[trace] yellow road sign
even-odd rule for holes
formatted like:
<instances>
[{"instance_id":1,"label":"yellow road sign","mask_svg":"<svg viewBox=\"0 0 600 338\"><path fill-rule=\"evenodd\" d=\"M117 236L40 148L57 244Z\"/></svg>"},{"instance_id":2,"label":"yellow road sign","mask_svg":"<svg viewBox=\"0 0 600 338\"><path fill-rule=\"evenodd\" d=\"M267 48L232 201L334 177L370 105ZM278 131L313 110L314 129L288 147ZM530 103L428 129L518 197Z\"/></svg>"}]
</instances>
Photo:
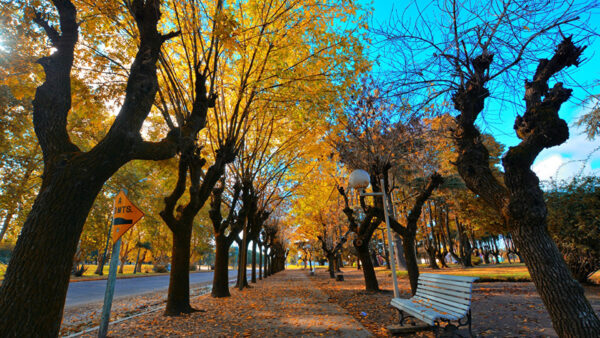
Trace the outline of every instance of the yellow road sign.
<instances>
[{"instance_id":1,"label":"yellow road sign","mask_svg":"<svg viewBox=\"0 0 600 338\"><path fill-rule=\"evenodd\" d=\"M144 213L129 200L123 191L120 191L115 200L113 218L113 230L112 239L114 243L136 223L144 216Z\"/></svg>"}]
</instances>

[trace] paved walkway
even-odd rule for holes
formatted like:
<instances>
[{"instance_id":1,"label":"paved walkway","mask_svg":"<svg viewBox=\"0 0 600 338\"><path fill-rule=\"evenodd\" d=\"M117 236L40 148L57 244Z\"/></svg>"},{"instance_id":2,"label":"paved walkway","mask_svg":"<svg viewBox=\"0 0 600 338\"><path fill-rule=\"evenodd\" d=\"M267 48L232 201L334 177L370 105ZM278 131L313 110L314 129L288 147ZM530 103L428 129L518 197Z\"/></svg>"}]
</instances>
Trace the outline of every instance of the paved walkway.
<instances>
[{"instance_id":1,"label":"paved walkway","mask_svg":"<svg viewBox=\"0 0 600 338\"><path fill-rule=\"evenodd\" d=\"M201 296L192 300L194 307L205 311L185 316L168 318L159 313L154 313L142 316L111 326L109 335L116 337L133 335L170 336L212 336L295 337L330 336L343 337L370 337L371 335L363 326L338 305L329 301L328 296L318 289L304 270L290 270L278 273L252 285L252 288L241 291L232 288L230 298L213 299L208 295Z\"/></svg>"}]
</instances>

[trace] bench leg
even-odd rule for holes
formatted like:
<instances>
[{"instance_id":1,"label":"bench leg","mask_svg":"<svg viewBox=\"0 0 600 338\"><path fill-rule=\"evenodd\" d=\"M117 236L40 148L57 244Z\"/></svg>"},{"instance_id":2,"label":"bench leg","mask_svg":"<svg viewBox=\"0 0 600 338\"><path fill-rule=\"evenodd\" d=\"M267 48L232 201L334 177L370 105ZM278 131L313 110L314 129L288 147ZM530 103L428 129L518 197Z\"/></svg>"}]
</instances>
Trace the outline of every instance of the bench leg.
<instances>
[{"instance_id":1,"label":"bench leg","mask_svg":"<svg viewBox=\"0 0 600 338\"><path fill-rule=\"evenodd\" d=\"M472 319L471 315L471 311L470 308L467 314L468 324L469 335L470 337L474 337L473 333L472 332L472 323L471 319Z\"/></svg>"},{"instance_id":2,"label":"bench leg","mask_svg":"<svg viewBox=\"0 0 600 338\"><path fill-rule=\"evenodd\" d=\"M434 324L433 328L433 332L434 332L436 338L439 338L440 336L440 327L439 322L436 321Z\"/></svg>"},{"instance_id":3,"label":"bench leg","mask_svg":"<svg viewBox=\"0 0 600 338\"><path fill-rule=\"evenodd\" d=\"M398 312L399 316L400 326L404 326L405 323L409 323L405 321L409 318L415 318L415 317L408 314L405 314L404 311L401 310L396 308L396 309ZM415 324L413 321L412 325L414 326Z\"/></svg>"},{"instance_id":4,"label":"bench leg","mask_svg":"<svg viewBox=\"0 0 600 338\"><path fill-rule=\"evenodd\" d=\"M404 323L405 319L406 319L403 311L398 309L400 325L403 326L404 326Z\"/></svg>"}]
</instances>

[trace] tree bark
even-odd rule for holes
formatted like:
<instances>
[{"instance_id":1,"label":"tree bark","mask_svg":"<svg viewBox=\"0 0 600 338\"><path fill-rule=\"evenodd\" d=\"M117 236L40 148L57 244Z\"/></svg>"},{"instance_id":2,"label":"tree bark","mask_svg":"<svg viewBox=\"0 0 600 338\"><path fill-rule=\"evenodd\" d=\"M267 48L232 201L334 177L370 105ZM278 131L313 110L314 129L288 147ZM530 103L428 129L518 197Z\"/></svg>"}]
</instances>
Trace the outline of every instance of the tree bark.
<instances>
[{"instance_id":1,"label":"tree bark","mask_svg":"<svg viewBox=\"0 0 600 338\"><path fill-rule=\"evenodd\" d=\"M415 237L411 238L406 238L403 248L404 250L404 255L406 262L406 268L408 273L411 289L412 294L413 296L416 292L418 284L419 272L417 258L415 254Z\"/></svg>"},{"instance_id":2,"label":"tree bark","mask_svg":"<svg viewBox=\"0 0 600 338\"><path fill-rule=\"evenodd\" d=\"M459 242L459 246L460 262L463 267L472 267L472 258L471 260L472 252L472 247L464 226L461 224L457 216L455 216L455 221L457 228L458 238Z\"/></svg>"},{"instance_id":3,"label":"tree bark","mask_svg":"<svg viewBox=\"0 0 600 338\"><path fill-rule=\"evenodd\" d=\"M362 266L363 275L365 280L365 287L367 291L380 291L378 283L373 265L371 259L369 249L368 242L358 243L361 245L357 245L356 240L353 245L356 249L358 254L358 258L360 259Z\"/></svg>"},{"instance_id":4,"label":"tree bark","mask_svg":"<svg viewBox=\"0 0 600 338\"><path fill-rule=\"evenodd\" d=\"M190 255L190 247L192 232L192 227L179 226L173 233L173 239L170 276L169 283L167 302L164 314L168 316L173 316L190 313L196 311L191 306L189 300L189 277Z\"/></svg>"},{"instance_id":5,"label":"tree bark","mask_svg":"<svg viewBox=\"0 0 600 338\"><path fill-rule=\"evenodd\" d=\"M103 274L103 269L105 260L105 256L104 253L99 253L98 256L97 263L97 267L94 273L95 274L102 276Z\"/></svg>"},{"instance_id":6,"label":"tree bark","mask_svg":"<svg viewBox=\"0 0 600 338\"><path fill-rule=\"evenodd\" d=\"M229 281L228 271L229 257L230 240L226 238L223 234L216 234L215 239L216 244L215 259L215 267L213 281L213 285L211 295L218 298L230 296L229 287L228 285Z\"/></svg>"},{"instance_id":7,"label":"tree bark","mask_svg":"<svg viewBox=\"0 0 600 338\"><path fill-rule=\"evenodd\" d=\"M0 232L0 242L1 242L5 235L7 231L11 221L14 215L14 210L10 209L12 210L8 210L7 213L4 218L2 229Z\"/></svg>"},{"instance_id":8,"label":"tree bark","mask_svg":"<svg viewBox=\"0 0 600 338\"><path fill-rule=\"evenodd\" d=\"M259 245L259 280L262 280L263 278L263 270L264 262L263 247Z\"/></svg>"},{"instance_id":9,"label":"tree bark","mask_svg":"<svg viewBox=\"0 0 600 338\"><path fill-rule=\"evenodd\" d=\"M121 251L120 264L120 265L118 273L123 274L124 272L124 265L127 260L127 258L129 251L129 246L130 244L128 240L126 247Z\"/></svg>"},{"instance_id":10,"label":"tree bark","mask_svg":"<svg viewBox=\"0 0 600 338\"><path fill-rule=\"evenodd\" d=\"M334 279L335 277L335 258L333 254L329 254L327 255L328 263L328 269L330 277L330 278Z\"/></svg>"},{"instance_id":11,"label":"tree bark","mask_svg":"<svg viewBox=\"0 0 600 338\"><path fill-rule=\"evenodd\" d=\"M397 267L399 270L403 270L407 269L407 263L403 254L404 251L402 239L395 231L393 234L393 243L395 246L395 251L397 262Z\"/></svg>"},{"instance_id":12,"label":"tree bark","mask_svg":"<svg viewBox=\"0 0 600 338\"><path fill-rule=\"evenodd\" d=\"M256 283L256 251L257 245L255 240L253 240L252 253L252 266L251 281L252 283Z\"/></svg>"},{"instance_id":13,"label":"tree bark","mask_svg":"<svg viewBox=\"0 0 600 338\"><path fill-rule=\"evenodd\" d=\"M243 288L248 287L247 274L247 247L248 225L247 220L244 220L244 224L242 233L242 244L240 247L240 251L238 262L238 273L237 277L236 286L239 290L243 290Z\"/></svg>"},{"instance_id":14,"label":"tree bark","mask_svg":"<svg viewBox=\"0 0 600 338\"><path fill-rule=\"evenodd\" d=\"M89 180L90 172L81 171L75 176L74 168L69 168L71 172L62 175L58 174L45 178L45 182L24 225L12 255L0 292L0 336L6 337L11 336L27 337L36 336L43 332L53 336L58 335L73 259L85 220L97 194L100 190L103 182L96 182L91 189L81 189L79 182ZM30 247L35 242L35 251Z\"/></svg>"}]
</instances>

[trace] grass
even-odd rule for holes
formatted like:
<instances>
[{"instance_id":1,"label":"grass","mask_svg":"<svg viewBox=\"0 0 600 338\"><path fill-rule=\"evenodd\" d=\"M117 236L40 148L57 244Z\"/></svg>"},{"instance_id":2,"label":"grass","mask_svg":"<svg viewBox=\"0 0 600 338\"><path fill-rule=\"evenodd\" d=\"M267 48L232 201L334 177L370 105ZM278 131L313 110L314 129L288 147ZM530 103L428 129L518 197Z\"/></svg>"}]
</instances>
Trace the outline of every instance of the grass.
<instances>
[{"instance_id":1,"label":"grass","mask_svg":"<svg viewBox=\"0 0 600 338\"><path fill-rule=\"evenodd\" d=\"M142 276L155 275L168 274L166 273L156 273L152 270L154 265L148 264L143 264L140 272L133 274L134 265L125 265L123 274L118 273L116 277L125 277ZM71 281L78 281L100 279L106 279L108 275L109 269L109 264L105 265L103 271L104 275L102 276L95 275L94 273L97 267L95 264L86 265L87 269L81 277L77 277L71 276ZM6 264L0 264L0 280L3 280L6 270Z\"/></svg>"},{"instance_id":2,"label":"grass","mask_svg":"<svg viewBox=\"0 0 600 338\"><path fill-rule=\"evenodd\" d=\"M513 264L500 264L480 265L468 268L464 268L458 265L451 265L447 268L437 270L431 269L423 265L418 266L421 273L428 273L447 274L461 276L477 277L480 279L476 282L528 282L532 280L526 266L522 263L515 263ZM600 285L600 271L594 274L590 279ZM399 277L407 277L407 271L397 271ZM387 273L388 275L392 274L389 270L382 268L378 268L378 271Z\"/></svg>"}]
</instances>

